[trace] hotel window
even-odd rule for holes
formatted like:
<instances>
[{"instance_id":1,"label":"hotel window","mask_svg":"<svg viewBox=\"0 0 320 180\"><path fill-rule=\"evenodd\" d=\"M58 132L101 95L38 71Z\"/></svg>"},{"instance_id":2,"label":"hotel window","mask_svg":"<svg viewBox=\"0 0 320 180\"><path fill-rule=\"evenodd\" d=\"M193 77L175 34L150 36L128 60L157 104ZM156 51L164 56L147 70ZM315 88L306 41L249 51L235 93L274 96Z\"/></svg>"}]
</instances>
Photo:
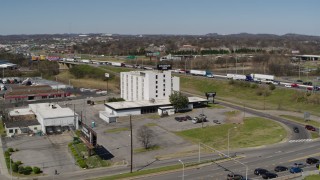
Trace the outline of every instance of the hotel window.
<instances>
[{"instance_id":1,"label":"hotel window","mask_svg":"<svg viewBox=\"0 0 320 180\"><path fill-rule=\"evenodd\" d=\"M156 90L156 93L158 93L158 90Z\"/></svg>"},{"instance_id":2,"label":"hotel window","mask_svg":"<svg viewBox=\"0 0 320 180\"><path fill-rule=\"evenodd\" d=\"M158 87L159 86L156 86L156 90Z\"/></svg>"},{"instance_id":3,"label":"hotel window","mask_svg":"<svg viewBox=\"0 0 320 180\"><path fill-rule=\"evenodd\" d=\"M156 75L155 78L158 79L158 75Z\"/></svg>"},{"instance_id":4,"label":"hotel window","mask_svg":"<svg viewBox=\"0 0 320 180\"><path fill-rule=\"evenodd\" d=\"M158 81L156 81L156 84L158 84Z\"/></svg>"},{"instance_id":5,"label":"hotel window","mask_svg":"<svg viewBox=\"0 0 320 180\"><path fill-rule=\"evenodd\" d=\"M165 96L165 93L162 95Z\"/></svg>"},{"instance_id":6,"label":"hotel window","mask_svg":"<svg viewBox=\"0 0 320 180\"><path fill-rule=\"evenodd\" d=\"M158 95L157 95L154 97L158 97Z\"/></svg>"}]
</instances>

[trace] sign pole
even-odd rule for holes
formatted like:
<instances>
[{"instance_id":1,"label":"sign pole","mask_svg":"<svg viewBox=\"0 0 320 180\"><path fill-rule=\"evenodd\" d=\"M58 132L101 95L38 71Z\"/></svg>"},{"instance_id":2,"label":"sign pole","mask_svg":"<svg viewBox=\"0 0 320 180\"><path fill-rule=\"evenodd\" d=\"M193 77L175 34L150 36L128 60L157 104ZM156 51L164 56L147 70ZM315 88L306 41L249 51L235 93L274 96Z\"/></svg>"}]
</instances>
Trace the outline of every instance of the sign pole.
<instances>
[{"instance_id":1,"label":"sign pole","mask_svg":"<svg viewBox=\"0 0 320 180\"><path fill-rule=\"evenodd\" d=\"M133 163L133 144L132 129L132 124L131 115L129 115L130 117L130 128L131 134L130 132L131 144L131 160L130 173L132 173Z\"/></svg>"}]
</instances>

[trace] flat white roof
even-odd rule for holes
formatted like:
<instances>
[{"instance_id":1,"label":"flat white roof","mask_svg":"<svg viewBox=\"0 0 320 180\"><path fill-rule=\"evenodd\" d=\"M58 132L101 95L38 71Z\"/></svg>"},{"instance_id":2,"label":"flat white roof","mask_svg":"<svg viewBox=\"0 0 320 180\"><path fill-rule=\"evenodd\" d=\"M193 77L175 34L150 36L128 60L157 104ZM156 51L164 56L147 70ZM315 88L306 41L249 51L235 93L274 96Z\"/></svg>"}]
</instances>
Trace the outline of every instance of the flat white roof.
<instances>
[{"instance_id":1,"label":"flat white roof","mask_svg":"<svg viewBox=\"0 0 320 180\"><path fill-rule=\"evenodd\" d=\"M9 112L9 115L12 116L28 115L30 115L34 114L33 111L28 108L23 108L25 109L15 109Z\"/></svg>"},{"instance_id":2,"label":"flat white roof","mask_svg":"<svg viewBox=\"0 0 320 180\"><path fill-rule=\"evenodd\" d=\"M67 117L74 116L74 111L69 108L61 108L58 104L52 103L39 103L37 104L29 104L30 109L35 113L39 113L40 114L42 118L54 118Z\"/></svg>"},{"instance_id":3,"label":"flat white roof","mask_svg":"<svg viewBox=\"0 0 320 180\"><path fill-rule=\"evenodd\" d=\"M142 101L127 101L117 102L105 103L105 106L109 107L113 109L131 109L144 107L155 106L170 106L171 104L169 100L170 99L156 99L154 102L146 100ZM200 102L204 102L208 100L203 98L197 97L188 97L189 101L189 103Z\"/></svg>"}]
</instances>

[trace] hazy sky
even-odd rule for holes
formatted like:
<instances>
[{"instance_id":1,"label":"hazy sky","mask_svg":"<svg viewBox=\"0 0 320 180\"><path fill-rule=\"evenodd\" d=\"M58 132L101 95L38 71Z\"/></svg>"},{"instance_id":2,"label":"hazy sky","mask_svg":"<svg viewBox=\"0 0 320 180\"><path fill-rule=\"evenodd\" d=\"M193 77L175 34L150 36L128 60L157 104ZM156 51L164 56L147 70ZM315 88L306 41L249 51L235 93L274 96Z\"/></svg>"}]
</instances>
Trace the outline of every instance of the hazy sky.
<instances>
[{"instance_id":1,"label":"hazy sky","mask_svg":"<svg viewBox=\"0 0 320 180\"><path fill-rule=\"evenodd\" d=\"M250 33L264 33L279 34L294 33L312 35L320 35L320 0L207 0L1 0L0 5L0 35L17 34L72 33L108 33L131 34L204 34L211 33L228 34L245 32Z\"/></svg>"}]
</instances>

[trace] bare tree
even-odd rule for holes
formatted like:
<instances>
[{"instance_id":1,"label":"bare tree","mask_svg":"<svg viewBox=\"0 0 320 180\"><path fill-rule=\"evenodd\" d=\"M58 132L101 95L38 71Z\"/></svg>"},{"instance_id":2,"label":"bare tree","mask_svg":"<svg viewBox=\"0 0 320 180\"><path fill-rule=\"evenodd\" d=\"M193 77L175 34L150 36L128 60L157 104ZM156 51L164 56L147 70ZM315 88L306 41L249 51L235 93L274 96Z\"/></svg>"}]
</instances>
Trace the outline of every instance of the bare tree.
<instances>
[{"instance_id":1,"label":"bare tree","mask_svg":"<svg viewBox=\"0 0 320 180\"><path fill-rule=\"evenodd\" d=\"M151 146L154 135L154 132L148 127L144 125L142 126L138 129L138 131L137 135L139 142L140 140L140 142L144 147L146 149L150 148Z\"/></svg>"}]
</instances>

